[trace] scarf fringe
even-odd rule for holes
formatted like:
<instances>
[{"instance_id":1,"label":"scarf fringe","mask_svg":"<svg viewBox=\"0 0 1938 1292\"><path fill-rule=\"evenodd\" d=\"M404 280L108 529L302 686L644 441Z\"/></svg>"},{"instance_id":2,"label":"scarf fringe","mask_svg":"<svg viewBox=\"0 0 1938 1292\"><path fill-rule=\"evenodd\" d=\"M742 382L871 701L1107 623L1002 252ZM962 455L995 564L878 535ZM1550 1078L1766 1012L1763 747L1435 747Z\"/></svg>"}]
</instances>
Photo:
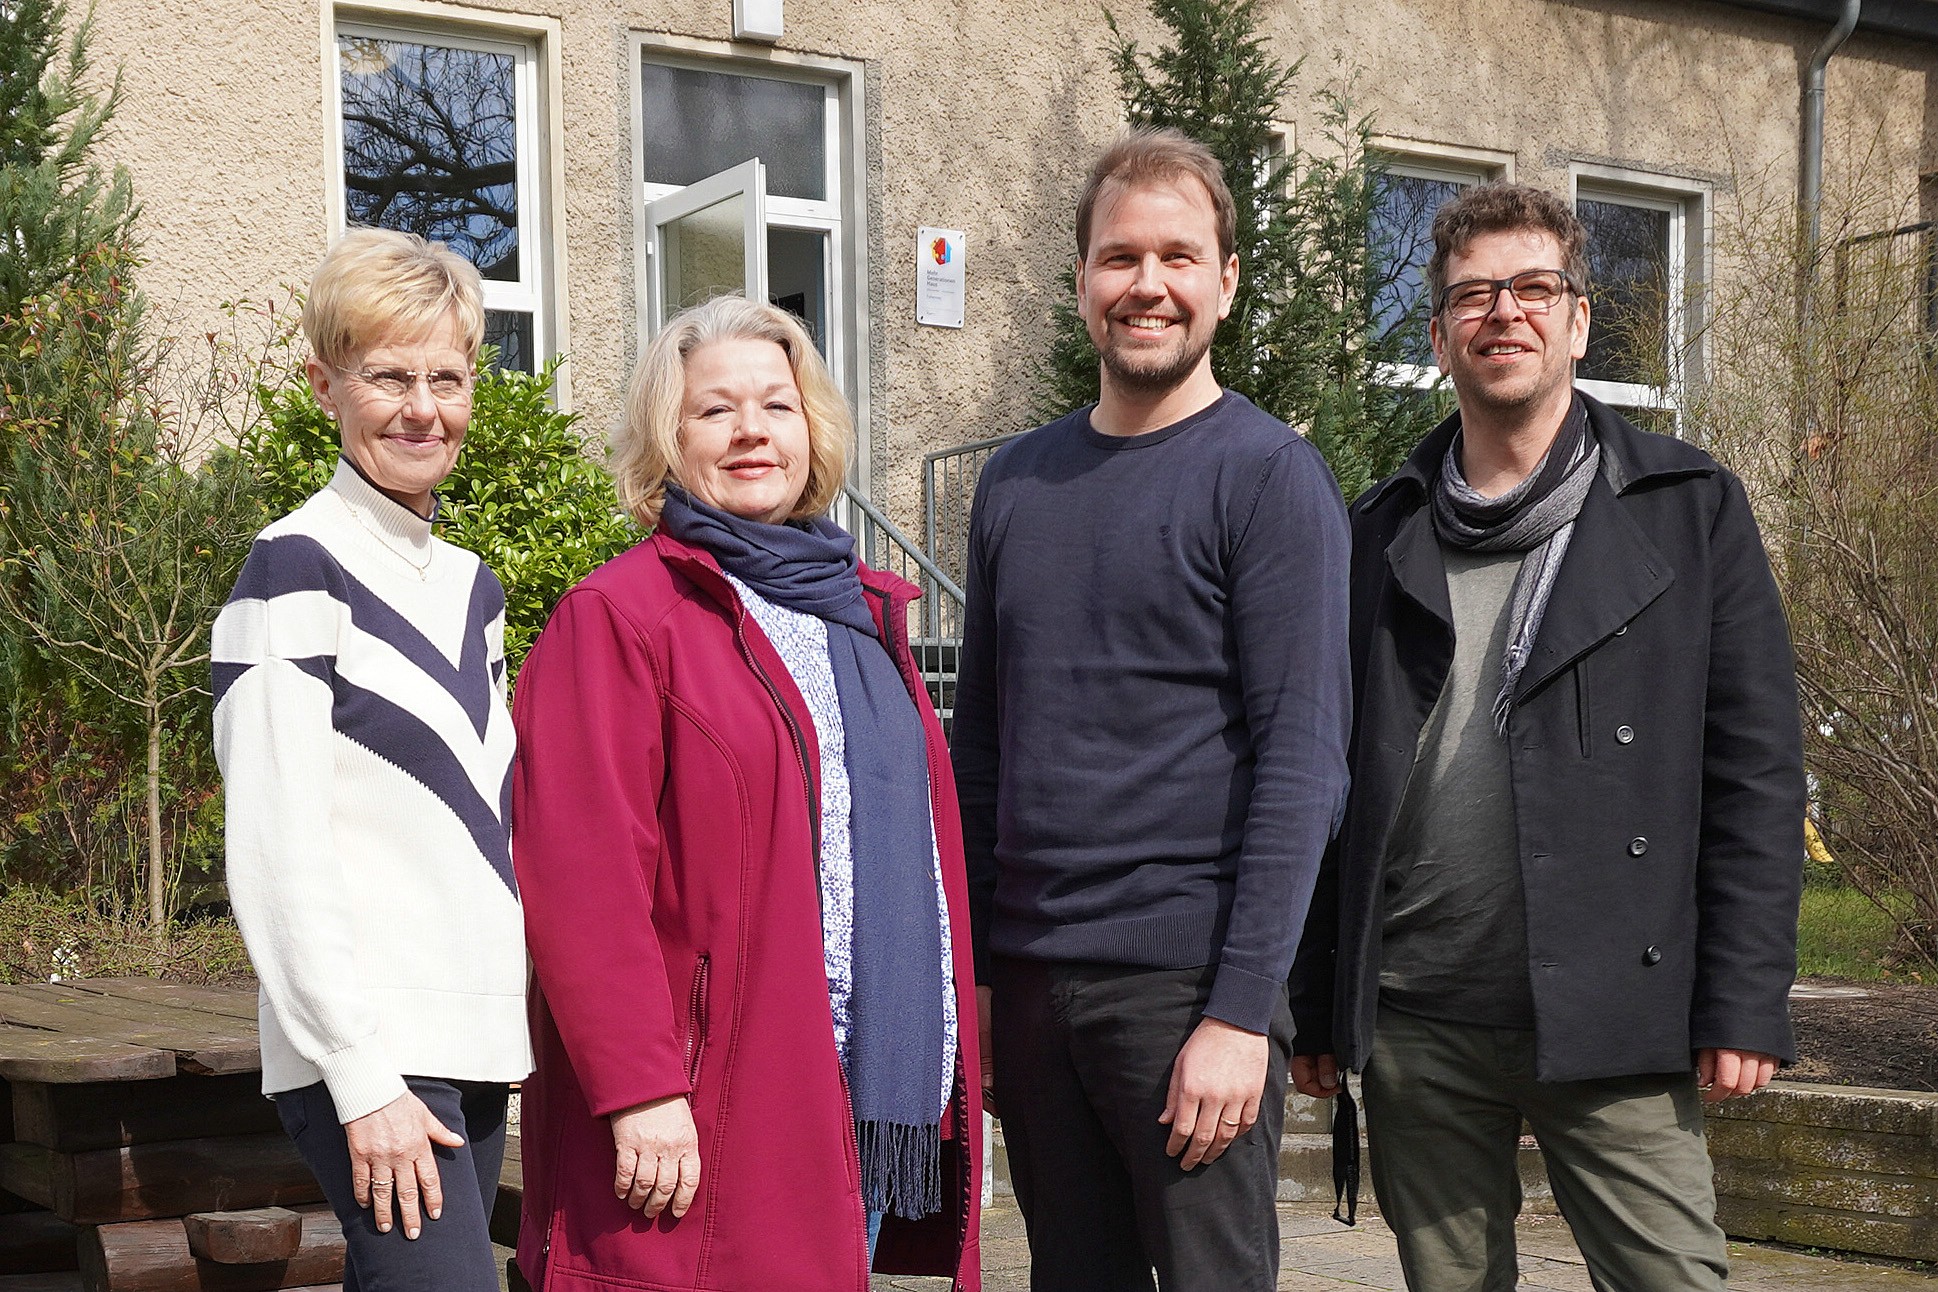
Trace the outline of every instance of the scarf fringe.
<instances>
[{"instance_id":1,"label":"scarf fringe","mask_svg":"<svg viewBox=\"0 0 1938 1292\"><path fill-rule=\"evenodd\" d=\"M892 1214L913 1221L942 1211L939 1124L914 1125L869 1121L856 1123L862 1197L868 1210Z\"/></svg>"}]
</instances>

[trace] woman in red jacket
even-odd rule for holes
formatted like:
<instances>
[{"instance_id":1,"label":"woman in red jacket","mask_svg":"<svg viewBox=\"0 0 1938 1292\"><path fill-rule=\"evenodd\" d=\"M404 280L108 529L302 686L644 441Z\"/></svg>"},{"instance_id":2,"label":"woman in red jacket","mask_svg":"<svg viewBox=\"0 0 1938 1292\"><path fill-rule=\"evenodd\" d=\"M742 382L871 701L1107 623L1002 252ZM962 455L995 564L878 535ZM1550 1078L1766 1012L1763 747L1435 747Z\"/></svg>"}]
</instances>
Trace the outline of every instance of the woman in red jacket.
<instances>
[{"instance_id":1,"label":"woman in red jacket","mask_svg":"<svg viewBox=\"0 0 1938 1292\"><path fill-rule=\"evenodd\" d=\"M522 670L514 709L520 746L513 784L514 853L535 973L531 1012L539 1070L522 1097L525 1205L518 1264L541 1292L610 1292L614 1285L764 1291L867 1288L869 1271L952 1275L959 1289L977 1289L980 1110L963 869L955 795L942 735L904 636L911 584L858 565L852 539L824 516L844 480L853 437L847 408L803 328L783 310L723 297L673 319L638 362L613 460L622 500L652 536L568 592Z\"/></svg>"}]
</instances>

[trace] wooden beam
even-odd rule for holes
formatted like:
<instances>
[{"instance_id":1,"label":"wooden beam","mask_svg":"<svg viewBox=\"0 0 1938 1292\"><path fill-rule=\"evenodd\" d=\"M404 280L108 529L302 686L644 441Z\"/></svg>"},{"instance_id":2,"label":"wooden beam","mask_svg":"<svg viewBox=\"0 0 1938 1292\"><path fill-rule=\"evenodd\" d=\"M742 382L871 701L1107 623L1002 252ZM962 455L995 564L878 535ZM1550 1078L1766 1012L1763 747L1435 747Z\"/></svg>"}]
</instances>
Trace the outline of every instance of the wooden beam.
<instances>
[{"instance_id":1,"label":"wooden beam","mask_svg":"<svg viewBox=\"0 0 1938 1292\"><path fill-rule=\"evenodd\" d=\"M0 1275L0 1292L86 1292L79 1273L63 1272L59 1273L26 1273L14 1275Z\"/></svg>"},{"instance_id":2,"label":"wooden beam","mask_svg":"<svg viewBox=\"0 0 1938 1292\"><path fill-rule=\"evenodd\" d=\"M178 1069L175 1052L89 1037L71 1036L44 1029L0 1023L0 1077L12 1081L65 1082L133 1081L172 1076Z\"/></svg>"},{"instance_id":3,"label":"wooden beam","mask_svg":"<svg viewBox=\"0 0 1938 1292\"><path fill-rule=\"evenodd\" d=\"M100 1226L90 1231L80 1251L82 1280L86 1292L272 1292L276 1289L314 1286L342 1280L345 1248L341 1229L328 1206L300 1208L301 1240L297 1251L287 1259L251 1265L222 1264L197 1258L189 1246L186 1228L181 1220L153 1220Z\"/></svg>"},{"instance_id":4,"label":"wooden beam","mask_svg":"<svg viewBox=\"0 0 1938 1292\"><path fill-rule=\"evenodd\" d=\"M78 1224L103 1224L188 1214L321 1201L323 1194L292 1142L281 1132L162 1142L68 1154L25 1143L0 1145L0 1187L27 1198Z\"/></svg>"},{"instance_id":5,"label":"wooden beam","mask_svg":"<svg viewBox=\"0 0 1938 1292\"><path fill-rule=\"evenodd\" d=\"M193 985L139 977L75 980L65 985L88 993L232 1018L255 1024L258 1016L258 987L254 979L223 987Z\"/></svg>"},{"instance_id":6,"label":"wooden beam","mask_svg":"<svg viewBox=\"0 0 1938 1292\"><path fill-rule=\"evenodd\" d=\"M302 1240L302 1217L288 1208L273 1207L239 1211L194 1213L182 1218L189 1248L198 1258L229 1265L284 1261L295 1257Z\"/></svg>"},{"instance_id":7,"label":"wooden beam","mask_svg":"<svg viewBox=\"0 0 1938 1292\"><path fill-rule=\"evenodd\" d=\"M174 1052L182 1071L217 1073L253 1070L261 1066L255 1024L176 1008L95 994L66 985L33 985L0 986L0 1022Z\"/></svg>"},{"instance_id":8,"label":"wooden beam","mask_svg":"<svg viewBox=\"0 0 1938 1292\"><path fill-rule=\"evenodd\" d=\"M77 1268L77 1241L80 1235L79 1228L44 1210L0 1215L0 1271L23 1274L69 1271Z\"/></svg>"},{"instance_id":9,"label":"wooden beam","mask_svg":"<svg viewBox=\"0 0 1938 1292\"><path fill-rule=\"evenodd\" d=\"M278 1131L281 1125L273 1103L260 1094L260 1076L254 1072L220 1076L176 1076L150 1081L114 1083L16 1083L13 1088L13 1118L16 1139L63 1151L75 1152L159 1141Z\"/></svg>"},{"instance_id":10,"label":"wooden beam","mask_svg":"<svg viewBox=\"0 0 1938 1292\"><path fill-rule=\"evenodd\" d=\"M0 1144L0 1189L11 1195L25 1200L37 1208L58 1210L55 1206L55 1153L40 1146L22 1143ZM62 1217L72 1221L71 1215Z\"/></svg>"}]
</instances>

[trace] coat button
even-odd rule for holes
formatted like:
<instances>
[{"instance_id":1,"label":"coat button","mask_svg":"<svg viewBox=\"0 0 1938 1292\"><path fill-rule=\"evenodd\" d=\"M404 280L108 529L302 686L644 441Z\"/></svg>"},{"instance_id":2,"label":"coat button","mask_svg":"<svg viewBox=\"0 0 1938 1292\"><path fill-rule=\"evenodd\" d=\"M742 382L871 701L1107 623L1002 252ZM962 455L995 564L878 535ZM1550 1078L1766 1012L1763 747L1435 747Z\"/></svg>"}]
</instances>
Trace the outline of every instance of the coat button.
<instances>
[{"instance_id":1,"label":"coat button","mask_svg":"<svg viewBox=\"0 0 1938 1292\"><path fill-rule=\"evenodd\" d=\"M1663 955L1657 946L1651 945L1645 949L1642 955L1642 963L1647 966L1653 966L1659 963Z\"/></svg>"},{"instance_id":2,"label":"coat button","mask_svg":"<svg viewBox=\"0 0 1938 1292\"><path fill-rule=\"evenodd\" d=\"M1615 738L1618 744L1626 745L1632 743L1635 737L1635 733L1632 727L1627 725L1620 725L1615 732Z\"/></svg>"},{"instance_id":3,"label":"coat button","mask_svg":"<svg viewBox=\"0 0 1938 1292\"><path fill-rule=\"evenodd\" d=\"M1649 845L1648 841L1645 837L1637 836L1628 843L1628 851L1631 856L1640 857L1647 852Z\"/></svg>"}]
</instances>

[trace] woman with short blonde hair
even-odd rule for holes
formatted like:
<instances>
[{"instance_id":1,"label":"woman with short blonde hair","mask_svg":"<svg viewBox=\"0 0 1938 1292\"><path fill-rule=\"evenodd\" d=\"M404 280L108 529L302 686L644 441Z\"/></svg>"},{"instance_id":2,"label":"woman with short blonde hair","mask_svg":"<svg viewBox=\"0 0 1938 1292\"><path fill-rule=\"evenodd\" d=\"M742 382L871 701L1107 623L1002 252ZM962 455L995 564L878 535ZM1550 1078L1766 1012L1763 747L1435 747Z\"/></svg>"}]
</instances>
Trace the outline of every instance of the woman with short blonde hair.
<instances>
[{"instance_id":1,"label":"woman with short blonde hair","mask_svg":"<svg viewBox=\"0 0 1938 1292\"><path fill-rule=\"evenodd\" d=\"M508 1088L532 1067L524 1007L525 953L501 796L515 742L504 699L504 589L477 556L435 537L436 489L452 471L467 431L484 316L477 270L441 245L401 232L358 228L338 239L315 272L303 312L312 394L338 428L342 455L329 485L260 533L213 631L216 750L225 782L227 876L235 913L259 978L263 1087L332 1205L347 1238L344 1286L418 1292L495 1292L499 1280L487 1230L502 1159Z\"/></svg>"},{"instance_id":2,"label":"woman with short blonde hair","mask_svg":"<svg viewBox=\"0 0 1938 1292\"><path fill-rule=\"evenodd\" d=\"M554 1292L731 1287L866 1292L869 1271L948 1275L975 1289L980 1092L961 842L947 748L905 634L912 585L858 563L853 539L825 516L845 476L853 431L846 406L801 324L770 305L722 297L672 319L639 361L613 462L622 499L651 536L566 594L521 672L516 710L521 752L512 787L532 963L538 1070L522 1096L525 1204L518 1263L534 1285Z\"/></svg>"}]
</instances>

